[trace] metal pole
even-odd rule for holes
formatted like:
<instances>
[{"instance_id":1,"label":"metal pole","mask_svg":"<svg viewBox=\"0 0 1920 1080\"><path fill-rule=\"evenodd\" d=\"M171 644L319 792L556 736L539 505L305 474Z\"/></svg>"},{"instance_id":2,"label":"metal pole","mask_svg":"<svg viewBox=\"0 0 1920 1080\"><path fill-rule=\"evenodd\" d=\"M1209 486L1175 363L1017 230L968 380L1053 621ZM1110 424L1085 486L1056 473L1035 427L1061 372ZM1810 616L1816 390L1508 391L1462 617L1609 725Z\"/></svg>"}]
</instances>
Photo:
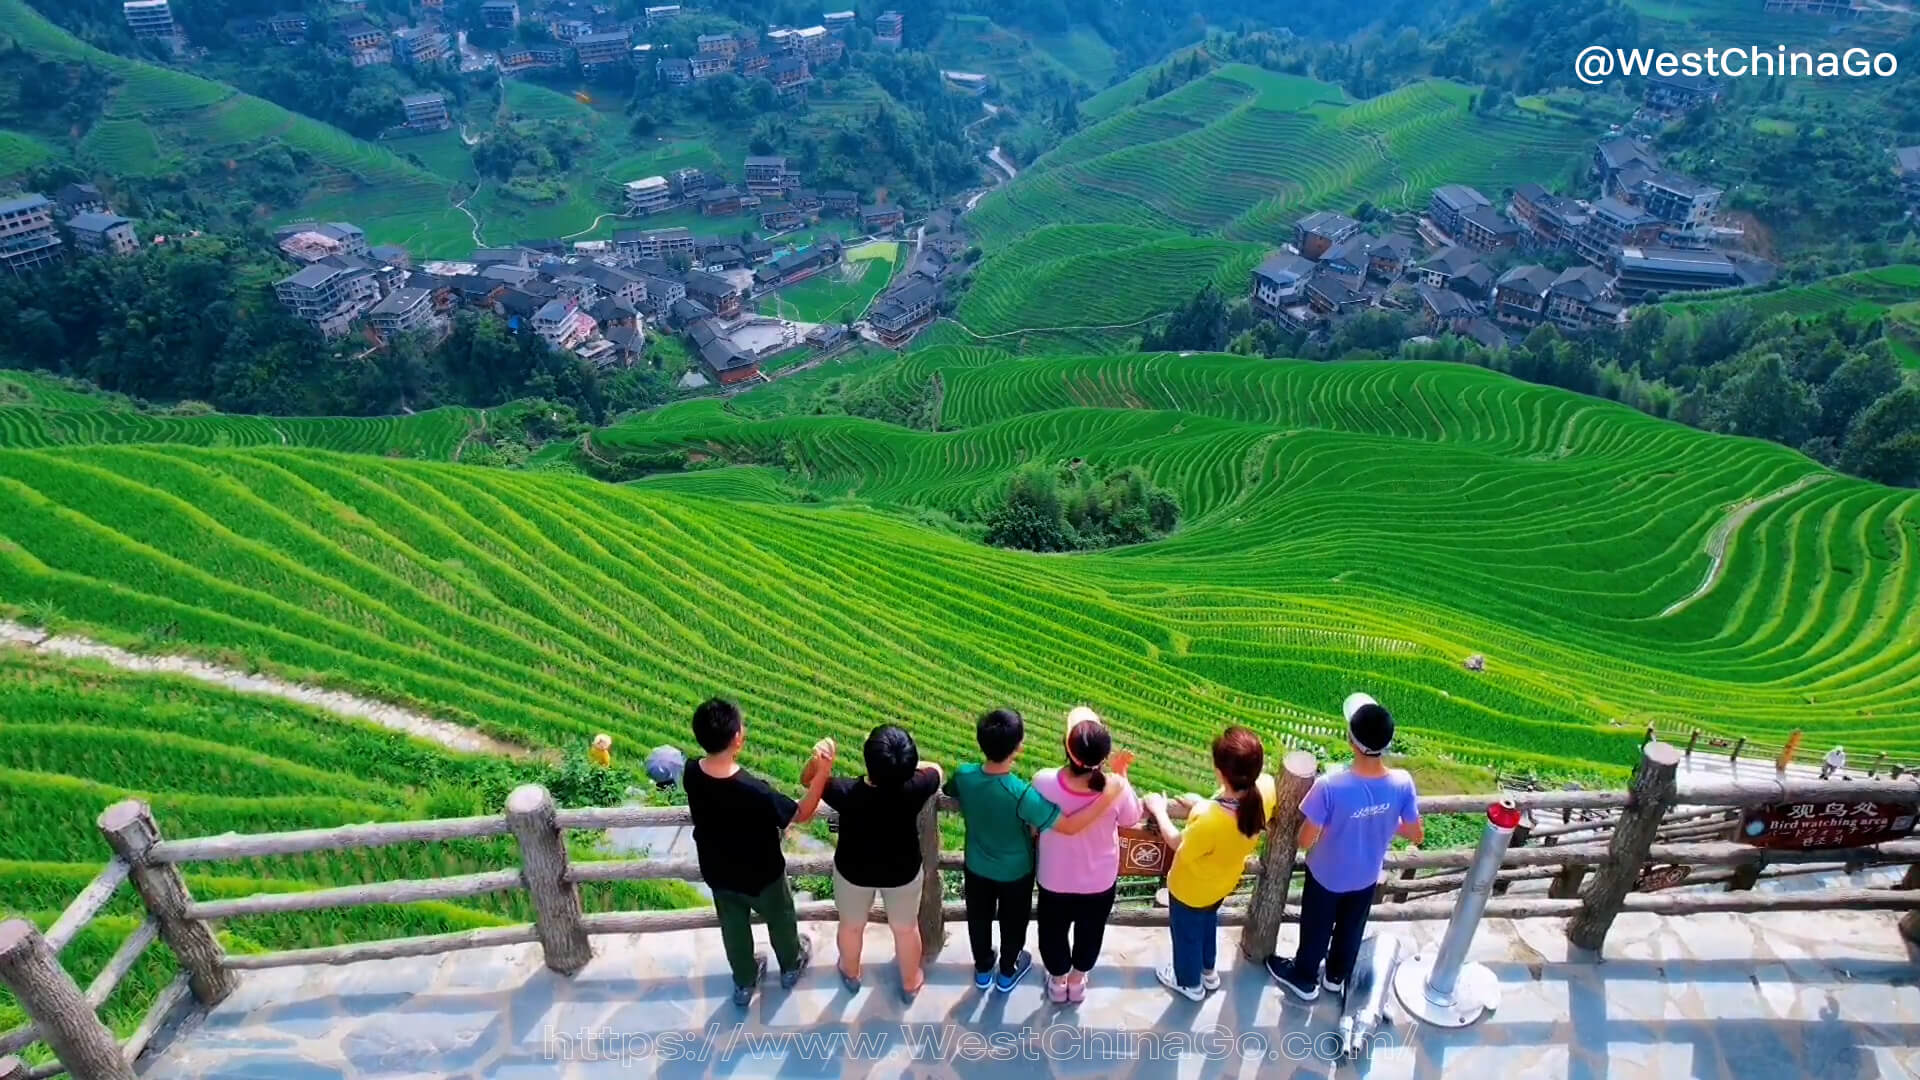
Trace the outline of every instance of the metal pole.
<instances>
[{"instance_id":1,"label":"metal pole","mask_svg":"<svg viewBox=\"0 0 1920 1080\"><path fill-rule=\"evenodd\" d=\"M1498 980L1485 965L1464 963L1521 814L1513 800L1505 799L1488 807L1488 822L1464 881L1441 943L1433 953L1423 952L1401 966L1394 980L1396 993L1403 1007L1416 1018L1441 1027L1464 1027L1476 1021L1487 1010L1498 1005L1499 993Z\"/></svg>"},{"instance_id":2,"label":"metal pole","mask_svg":"<svg viewBox=\"0 0 1920 1080\"><path fill-rule=\"evenodd\" d=\"M1699 738L1699 733L1698 729L1694 729L1691 733L1685 749L1685 755L1688 761L1690 761L1691 755Z\"/></svg>"}]
</instances>

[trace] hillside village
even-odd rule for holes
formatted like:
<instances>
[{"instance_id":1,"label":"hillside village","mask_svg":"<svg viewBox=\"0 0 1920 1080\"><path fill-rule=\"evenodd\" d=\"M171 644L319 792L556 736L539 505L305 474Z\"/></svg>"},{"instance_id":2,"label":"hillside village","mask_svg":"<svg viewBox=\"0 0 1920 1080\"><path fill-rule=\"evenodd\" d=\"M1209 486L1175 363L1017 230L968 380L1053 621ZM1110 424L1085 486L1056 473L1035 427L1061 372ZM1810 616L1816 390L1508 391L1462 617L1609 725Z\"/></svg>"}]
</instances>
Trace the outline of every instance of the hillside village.
<instances>
[{"instance_id":1,"label":"hillside village","mask_svg":"<svg viewBox=\"0 0 1920 1080\"><path fill-rule=\"evenodd\" d=\"M1374 234L1348 214L1317 210L1294 221L1292 244L1269 256L1252 271L1248 298L1254 309L1292 331L1324 338L1344 320L1369 309L1404 312L1416 318L1427 336L1456 333L1495 349L1545 323L1572 334L1621 327L1633 305L1656 302L1668 293L1762 285L1774 277L1773 264L1727 247L1742 234L1719 217L1722 190L1665 167L1646 141L1618 131L1596 142L1589 165L1590 199L1553 195L1536 183L1517 184L1501 206L1475 187L1451 183L1434 188L1427 205L1398 231ZM1711 101L1712 86L1697 79L1652 79L1646 107L1672 111Z\"/></svg>"},{"instance_id":2,"label":"hillside village","mask_svg":"<svg viewBox=\"0 0 1920 1080\"><path fill-rule=\"evenodd\" d=\"M892 243L906 221L899 208L863 205L851 191L806 198L782 159L762 156L744 162L742 183L775 199L762 205L762 221L775 230L839 214L857 223L864 235L854 242L823 236L799 245L771 236L699 236L687 227L617 229L611 240L551 241L475 250L464 260L435 260L416 266L403 248L368 245L364 231L347 222L307 222L282 226L275 235L284 256L303 267L276 283L276 296L289 312L329 339L360 331L375 348L399 333L443 337L455 311L486 312L606 371L631 365L647 354L647 332L684 335L698 366L681 380L682 389L735 386L765 377L760 366L769 357L800 349L831 356L863 338L889 348L901 347L934 318L950 268L969 246L951 211L933 213L915 229L912 255L866 310L849 322L807 324L759 313L781 290L841 268L850 247ZM733 214L749 195L697 170L681 170L671 180L664 206L723 202Z\"/></svg>"}]
</instances>

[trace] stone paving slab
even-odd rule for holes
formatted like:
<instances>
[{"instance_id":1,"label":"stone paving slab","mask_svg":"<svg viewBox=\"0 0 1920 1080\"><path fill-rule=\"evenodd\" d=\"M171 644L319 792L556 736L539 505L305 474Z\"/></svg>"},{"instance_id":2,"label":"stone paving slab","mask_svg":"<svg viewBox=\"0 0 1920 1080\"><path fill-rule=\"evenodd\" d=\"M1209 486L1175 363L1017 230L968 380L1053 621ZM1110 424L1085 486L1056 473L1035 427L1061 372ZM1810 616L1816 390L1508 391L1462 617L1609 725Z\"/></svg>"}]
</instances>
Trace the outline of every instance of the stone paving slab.
<instances>
[{"instance_id":1,"label":"stone paving slab","mask_svg":"<svg viewBox=\"0 0 1920 1080\"><path fill-rule=\"evenodd\" d=\"M866 988L849 996L834 978L830 924L812 928L820 943L803 983L785 993L770 979L749 1009L735 1009L716 931L595 938L596 959L570 980L544 970L537 946L523 945L420 959L244 973L239 990L209 1015L179 1032L143 1069L149 1080L532 1080L603 1080L614 1077L1110 1078L1365 1077L1375 1080L1537 1077L1582 1080L1749 1080L1768 1077L1879 1078L1920 1076L1920 974L1890 915L1873 913L1620 917L1603 961L1570 953L1561 920L1488 921L1471 954L1494 970L1503 991L1499 1009L1472 1027L1448 1032L1412 1023L1395 1002L1387 1035L1370 1059L1348 1065L1327 1061L1315 1039L1335 1031L1340 1007L1326 995L1310 1006L1284 997L1258 966L1237 960L1237 930L1222 931L1223 988L1197 1004L1161 990L1152 971L1168 957L1164 930L1113 928L1084 1004L1058 1007L1045 1002L1037 975L1005 996L974 991L963 926L954 926L917 1002L900 1004L885 927L868 928ZM1431 949L1444 928L1439 922L1382 926L1410 950Z\"/></svg>"}]
</instances>

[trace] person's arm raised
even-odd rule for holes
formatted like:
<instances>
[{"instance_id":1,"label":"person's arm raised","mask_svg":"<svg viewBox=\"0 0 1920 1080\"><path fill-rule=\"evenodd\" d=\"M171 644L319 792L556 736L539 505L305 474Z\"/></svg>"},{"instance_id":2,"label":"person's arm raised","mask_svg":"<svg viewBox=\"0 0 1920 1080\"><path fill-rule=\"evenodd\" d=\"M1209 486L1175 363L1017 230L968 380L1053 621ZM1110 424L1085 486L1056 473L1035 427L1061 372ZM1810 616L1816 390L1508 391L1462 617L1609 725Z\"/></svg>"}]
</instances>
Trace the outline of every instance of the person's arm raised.
<instances>
[{"instance_id":1,"label":"person's arm raised","mask_svg":"<svg viewBox=\"0 0 1920 1080\"><path fill-rule=\"evenodd\" d=\"M806 788L793 819L793 824L804 824L811 820L817 812L825 788L831 777L831 770L836 751L834 741L830 738L824 738L817 743L808 761L803 767L801 778Z\"/></svg>"},{"instance_id":2,"label":"person's arm raised","mask_svg":"<svg viewBox=\"0 0 1920 1080\"><path fill-rule=\"evenodd\" d=\"M1165 795L1160 793L1153 793L1145 797L1144 804L1146 811L1154 820L1162 839L1171 851L1177 851L1181 845L1182 833L1172 822L1168 812L1168 801Z\"/></svg>"}]
</instances>

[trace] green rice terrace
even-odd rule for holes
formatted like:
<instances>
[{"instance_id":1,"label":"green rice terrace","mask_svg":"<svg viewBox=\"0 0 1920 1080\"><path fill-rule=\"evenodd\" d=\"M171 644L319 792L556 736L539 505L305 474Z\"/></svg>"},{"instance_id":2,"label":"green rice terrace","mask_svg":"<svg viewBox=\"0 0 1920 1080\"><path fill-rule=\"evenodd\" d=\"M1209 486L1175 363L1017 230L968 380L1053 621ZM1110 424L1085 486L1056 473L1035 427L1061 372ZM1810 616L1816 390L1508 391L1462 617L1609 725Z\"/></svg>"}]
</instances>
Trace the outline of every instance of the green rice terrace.
<instances>
[{"instance_id":1,"label":"green rice terrace","mask_svg":"<svg viewBox=\"0 0 1920 1080\"><path fill-rule=\"evenodd\" d=\"M1590 144L1592 132L1551 115L1487 116L1468 108L1474 88L1438 81L1416 83L1371 100L1352 102L1334 85L1232 64L1154 99L1118 107L1115 95L1139 93L1126 82L1090 99L1084 113L1101 118L1040 157L1015 182L983 199L968 224L990 255L957 316L975 335L990 339L1065 327L1068 345L1107 348L1126 335L1070 332L1124 329L1184 299L1210 278L1239 285L1263 252L1286 237L1296 216L1318 207L1350 211L1364 200L1389 210L1423 205L1434 185L1463 182L1497 192L1527 180L1554 181L1566 176ZM1164 267L1171 259L1181 273L1140 272L1145 266Z\"/></svg>"},{"instance_id":2,"label":"green rice terrace","mask_svg":"<svg viewBox=\"0 0 1920 1080\"><path fill-rule=\"evenodd\" d=\"M787 782L819 733L852 738L883 719L911 723L927 756L952 763L974 754L971 716L997 702L1046 717L1084 700L1112 717L1147 786L1200 784L1206 735L1230 720L1250 723L1276 744L1334 746L1334 703L1360 687L1393 704L1408 753L1427 761L1622 775L1648 722L1779 742L1791 729L1859 751L1920 752L1920 654L1910 647L1920 604L1920 494L1840 477L1777 445L1705 434L1613 405L1462 366L1399 363L1332 365L1167 354L1016 359L994 350L947 346L806 373L734 399L679 403L595 434L601 450L682 454L697 467L628 484L386 456L396 435L363 436L352 421L258 421L306 439L245 438L233 417L130 426L101 404L40 378L14 376L0 439L0 590L7 617L147 653L177 653L399 704L530 748L521 758L471 756L289 702L17 648L0 648L0 906L50 922L104 858L93 815L129 794L152 801L163 829L176 836L481 812L528 774L565 787L554 762L605 729L624 767L661 742L685 743L690 705L716 691L739 696L753 721L754 765ZM1181 500L1181 527L1166 540L1096 554L1036 555L988 548L966 532L1021 463L1080 461L1100 468L1138 466ZM189 883L204 898L509 866L509 841L481 841L210 864ZM277 949L525 921L522 894L232 921L224 932L233 950ZM919 429L814 410L818 391L834 380L933 417ZM136 923L126 897L66 955L84 981ZM588 887L594 910L697 903L682 885ZM105 1011L123 1029L169 973L157 951ZM427 414L395 422L444 449L471 416ZM219 446L187 422L233 427ZM19 1019L0 999L0 1030Z\"/></svg>"},{"instance_id":3,"label":"green rice terrace","mask_svg":"<svg viewBox=\"0 0 1920 1080\"><path fill-rule=\"evenodd\" d=\"M1920 293L1920 266L1896 265L1833 276L1807 284L1763 291L1734 291L1698 299L1669 302L1663 306L1670 311L1702 312L1729 305L1745 306L1760 315L1818 316L1843 311L1847 318L1865 323L1883 319L1884 331L1898 360L1907 368L1920 368L1920 302L1913 298Z\"/></svg>"}]
</instances>

